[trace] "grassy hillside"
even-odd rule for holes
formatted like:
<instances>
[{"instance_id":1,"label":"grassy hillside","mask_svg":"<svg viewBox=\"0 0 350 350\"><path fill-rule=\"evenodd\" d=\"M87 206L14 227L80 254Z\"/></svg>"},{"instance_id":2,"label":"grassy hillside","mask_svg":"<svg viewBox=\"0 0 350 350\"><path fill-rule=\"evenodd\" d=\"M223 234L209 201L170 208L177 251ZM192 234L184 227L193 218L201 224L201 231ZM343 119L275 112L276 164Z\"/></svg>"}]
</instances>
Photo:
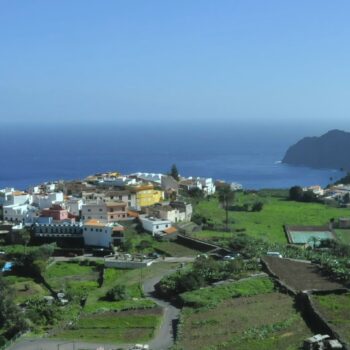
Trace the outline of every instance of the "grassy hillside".
<instances>
[{"instance_id":1,"label":"grassy hillside","mask_svg":"<svg viewBox=\"0 0 350 350\"><path fill-rule=\"evenodd\" d=\"M336 218L350 215L350 209L340 209L316 203L305 203L290 201L288 200L285 192L264 191L250 194L237 193L234 206L243 206L245 203L250 204L259 201L265 203L261 212L233 211L229 211L229 225L232 230L245 230L246 233L256 238L262 238L270 242L283 243L287 243L283 228L283 225L323 225L328 223L331 218ZM220 206L216 197L209 200L206 199L199 202L195 209L196 213L208 219L209 223L215 225L222 226L225 218L225 212ZM194 234L199 238L230 237L231 233L223 233L207 230Z\"/></svg>"}]
</instances>

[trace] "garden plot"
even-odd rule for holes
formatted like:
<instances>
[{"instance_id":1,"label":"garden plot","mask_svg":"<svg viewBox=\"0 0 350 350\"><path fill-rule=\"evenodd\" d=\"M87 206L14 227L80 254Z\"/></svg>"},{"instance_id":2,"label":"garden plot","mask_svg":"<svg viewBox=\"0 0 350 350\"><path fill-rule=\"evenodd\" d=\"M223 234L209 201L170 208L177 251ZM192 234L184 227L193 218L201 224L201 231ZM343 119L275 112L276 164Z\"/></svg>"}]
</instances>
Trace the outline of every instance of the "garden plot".
<instances>
[{"instance_id":1,"label":"garden plot","mask_svg":"<svg viewBox=\"0 0 350 350\"><path fill-rule=\"evenodd\" d=\"M178 349L193 350L202 349L207 350L268 350L272 349L279 350L295 350L299 349L303 339L311 335L310 331L299 314L295 309L293 299L287 295L275 292L247 297L230 298L220 303L214 308L203 308L199 309L185 308L182 319L180 338L177 344Z\"/></svg>"},{"instance_id":2,"label":"garden plot","mask_svg":"<svg viewBox=\"0 0 350 350\"><path fill-rule=\"evenodd\" d=\"M295 292L307 290L333 290L345 287L342 284L332 281L327 277L322 275L317 265L305 262L301 262L288 259L283 259L275 257L264 257L264 261L274 275L278 277L280 281L286 285Z\"/></svg>"},{"instance_id":3,"label":"garden plot","mask_svg":"<svg viewBox=\"0 0 350 350\"><path fill-rule=\"evenodd\" d=\"M350 345L350 293L343 294L316 295L312 295L312 300L316 308L320 313L338 333L342 339Z\"/></svg>"}]
</instances>

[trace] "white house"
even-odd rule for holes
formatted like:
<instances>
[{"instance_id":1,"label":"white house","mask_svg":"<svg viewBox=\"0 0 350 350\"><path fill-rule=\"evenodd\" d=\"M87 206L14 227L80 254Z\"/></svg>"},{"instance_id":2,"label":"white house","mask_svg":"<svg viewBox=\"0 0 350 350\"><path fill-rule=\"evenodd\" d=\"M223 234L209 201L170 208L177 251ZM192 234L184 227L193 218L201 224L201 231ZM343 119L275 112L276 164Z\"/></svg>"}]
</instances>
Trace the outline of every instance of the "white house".
<instances>
[{"instance_id":1,"label":"white house","mask_svg":"<svg viewBox=\"0 0 350 350\"><path fill-rule=\"evenodd\" d=\"M127 203L129 208L136 208L136 195L135 193L128 190L106 190L108 191L100 192L91 192L83 191L82 193L82 197L85 202L90 201L99 201L108 202L117 200L120 201Z\"/></svg>"},{"instance_id":2,"label":"white house","mask_svg":"<svg viewBox=\"0 0 350 350\"><path fill-rule=\"evenodd\" d=\"M8 205L3 207L3 217L5 221L18 222L24 222L29 223L34 222L35 218L37 218L39 213L38 208L34 207L29 204L21 204L19 205Z\"/></svg>"},{"instance_id":3,"label":"white house","mask_svg":"<svg viewBox=\"0 0 350 350\"><path fill-rule=\"evenodd\" d=\"M98 220L89 220L84 223L83 228L83 233L84 241L85 245L89 246L110 247L113 241L112 234L113 236L113 229L114 225L111 223L105 223Z\"/></svg>"},{"instance_id":4,"label":"white house","mask_svg":"<svg viewBox=\"0 0 350 350\"><path fill-rule=\"evenodd\" d=\"M149 207L145 209L147 214L151 217L155 217L159 219L171 221L173 223L183 222L191 220L192 212L192 206L193 205L178 201L177 202L165 203L158 203L153 206Z\"/></svg>"},{"instance_id":5,"label":"white house","mask_svg":"<svg viewBox=\"0 0 350 350\"><path fill-rule=\"evenodd\" d=\"M33 194L32 198L33 196L32 202L34 205L39 207L40 209L49 208L54 204L59 204L63 203L64 200L64 196L63 192L51 192L53 193L41 194Z\"/></svg>"},{"instance_id":6,"label":"white house","mask_svg":"<svg viewBox=\"0 0 350 350\"><path fill-rule=\"evenodd\" d=\"M212 178L191 177L187 178L182 178L179 185L187 190L190 190L196 188L200 189L206 195L211 195L215 193L216 189L215 183L214 182Z\"/></svg>"},{"instance_id":7,"label":"white house","mask_svg":"<svg viewBox=\"0 0 350 350\"><path fill-rule=\"evenodd\" d=\"M99 180L98 179L98 184L101 185L118 186L122 187L130 185L133 185L137 183L136 179L127 177L128 176L121 176L117 177L105 177Z\"/></svg>"},{"instance_id":8,"label":"white house","mask_svg":"<svg viewBox=\"0 0 350 350\"><path fill-rule=\"evenodd\" d=\"M165 220L154 218L155 217L140 216L140 219L143 227L146 231L151 232L153 236L157 233L165 230L171 227L171 221L169 220Z\"/></svg>"},{"instance_id":9,"label":"white house","mask_svg":"<svg viewBox=\"0 0 350 350\"><path fill-rule=\"evenodd\" d=\"M323 196L324 195L324 191L322 187L318 185L313 185L315 186L304 187L303 190L304 192L308 191L312 191L315 195Z\"/></svg>"},{"instance_id":10,"label":"white house","mask_svg":"<svg viewBox=\"0 0 350 350\"><path fill-rule=\"evenodd\" d=\"M159 184L161 184L162 177L164 177L164 175L160 173L151 173L141 172L130 174L138 179L148 182L148 181L153 182Z\"/></svg>"},{"instance_id":11,"label":"white house","mask_svg":"<svg viewBox=\"0 0 350 350\"><path fill-rule=\"evenodd\" d=\"M194 179L196 180L201 184L203 192L207 195L210 195L215 194L216 189L215 184L212 178L204 178L198 177Z\"/></svg>"},{"instance_id":12,"label":"white house","mask_svg":"<svg viewBox=\"0 0 350 350\"><path fill-rule=\"evenodd\" d=\"M25 192L16 190L13 188L7 188L0 191L0 205L8 206L9 205L13 205L30 204L32 199L31 195Z\"/></svg>"},{"instance_id":13,"label":"white house","mask_svg":"<svg viewBox=\"0 0 350 350\"><path fill-rule=\"evenodd\" d=\"M79 216L80 214L81 208L82 210L83 200L79 198L77 198L71 197L64 202L65 207L71 215Z\"/></svg>"}]
</instances>

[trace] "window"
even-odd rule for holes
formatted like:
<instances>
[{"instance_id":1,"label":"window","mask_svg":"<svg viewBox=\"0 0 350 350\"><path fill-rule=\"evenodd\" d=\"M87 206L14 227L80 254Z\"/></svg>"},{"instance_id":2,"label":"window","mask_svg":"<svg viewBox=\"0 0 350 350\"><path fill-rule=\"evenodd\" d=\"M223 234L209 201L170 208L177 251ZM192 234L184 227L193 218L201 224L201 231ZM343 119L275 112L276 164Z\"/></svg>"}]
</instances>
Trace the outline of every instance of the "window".
<instances>
[{"instance_id":1,"label":"window","mask_svg":"<svg viewBox=\"0 0 350 350\"><path fill-rule=\"evenodd\" d=\"M112 214L111 217L112 220L114 218Z\"/></svg>"},{"instance_id":2,"label":"window","mask_svg":"<svg viewBox=\"0 0 350 350\"><path fill-rule=\"evenodd\" d=\"M91 209L88 209L88 212L91 212Z\"/></svg>"},{"instance_id":3,"label":"window","mask_svg":"<svg viewBox=\"0 0 350 350\"><path fill-rule=\"evenodd\" d=\"M129 193L128 198L128 200L131 200L131 195Z\"/></svg>"},{"instance_id":4,"label":"window","mask_svg":"<svg viewBox=\"0 0 350 350\"><path fill-rule=\"evenodd\" d=\"M120 200L122 200L122 196L120 194L119 199Z\"/></svg>"},{"instance_id":5,"label":"window","mask_svg":"<svg viewBox=\"0 0 350 350\"><path fill-rule=\"evenodd\" d=\"M102 208L99 208L99 211L102 212Z\"/></svg>"},{"instance_id":6,"label":"window","mask_svg":"<svg viewBox=\"0 0 350 350\"><path fill-rule=\"evenodd\" d=\"M156 229L159 229L159 225L156 225Z\"/></svg>"}]
</instances>

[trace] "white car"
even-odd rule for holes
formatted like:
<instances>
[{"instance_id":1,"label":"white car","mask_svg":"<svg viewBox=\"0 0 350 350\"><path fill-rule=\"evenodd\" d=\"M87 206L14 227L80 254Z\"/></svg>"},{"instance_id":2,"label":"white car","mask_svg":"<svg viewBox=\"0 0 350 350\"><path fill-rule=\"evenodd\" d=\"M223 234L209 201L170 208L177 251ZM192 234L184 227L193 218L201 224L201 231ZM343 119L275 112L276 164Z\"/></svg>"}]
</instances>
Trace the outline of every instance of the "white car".
<instances>
[{"instance_id":1,"label":"white car","mask_svg":"<svg viewBox=\"0 0 350 350\"><path fill-rule=\"evenodd\" d=\"M149 350L149 345L147 344L136 344L129 350Z\"/></svg>"},{"instance_id":2,"label":"white car","mask_svg":"<svg viewBox=\"0 0 350 350\"><path fill-rule=\"evenodd\" d=\"M272 256L280 258L283 258L282 254L279 252L269 251L268 253L267 251L267 256Z\"/></svg>"}]
</instances>

